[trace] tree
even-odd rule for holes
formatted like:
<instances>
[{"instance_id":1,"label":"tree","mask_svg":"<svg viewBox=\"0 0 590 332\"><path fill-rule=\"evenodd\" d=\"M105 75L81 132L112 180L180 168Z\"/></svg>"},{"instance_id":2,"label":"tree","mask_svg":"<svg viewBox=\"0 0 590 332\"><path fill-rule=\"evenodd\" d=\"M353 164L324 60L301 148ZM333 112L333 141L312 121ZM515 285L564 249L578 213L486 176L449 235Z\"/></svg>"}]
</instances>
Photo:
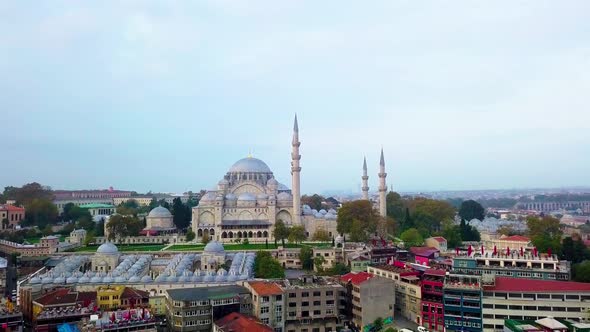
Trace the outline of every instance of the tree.
<instances>
[{"instance_id":1,"label":"tree","mask_svg":"<svg viewBox=\"0 0 590 332\"><path fill-rule=\"evenodd\" d=\"M326 242L330 241L330 237L328 232L326 230L322 229L317 229L313 235L312 238L313 241L317 241Z\"/></svg>"},{"instance_id":2,"label":"tree","mask_svg":"<svg viewBox=\"0 0 590 332\"><path fill-rule=\"evenodd\" d=\"M350 241L355 242L366 242L369 238L369 237L362 222L360 220L356 219L354 219L352 225L350 229Z\"/></svg>"},{"instance_id":3,"label":"tree","mask_svg":"<svg viewBox=\"0 0 590 332\"><path fill-rule=\"evenodd\" d=\"M159 206L157 199L154 197L153 196L151 202L150 200L149 209L150 211L155 208Z\"/></svg>"},{"instance_id":4,"label":"tree","mask_svg":"<svg viewBox=\"0 0 590 332\"><path fill-rule=\"evenodd\" d=\"M91 216L88 214L89 215L84 215L79 218L76 223L78 227L84 229L89 232L94 230L96 226L96 224L93 220Z\"/></svg>"},{"instance_id":5,"label":"tree","mask_svg":"<svg viewBox=\"0 0 590 332\"><path fill-rule=\"evenodd\" d=\"M3 218L2 221L2 229L7 229L9 225L9 220L7 218Z\"/></svg>"},{"instance_id":6,"label":"tree","mask_svg":"<svg viewBox=\"0 0 590 332\"><path fill-rule=\"evenodd\" d=\"M313 258L313 263L316 271L321 272L323 272L323 265L325 262L325 260L323 256L317 256Z\"/></svg>"},{"instance_id":7,"label":"tree","mask_svg":"<svg viewBox=\"0 0 590 332\"><path fill-rule=\"evenodd\" d=\"M108 239L114 241L119 240L125 237L134 236L138 236L143 227L141 220L134 216L125 216L116 214L111 216L107 225L108 232L109 234Z\"/></svg>"},{"instance_id":8,"label":"tree","mask_svg":"<svg viewBox=\"0 0 590 332\"><path fill-rule=\"evenodd\" d=\"M587 260L580 263L576 264L573 265L573 280L580 282L590 282L590 260Z\"/></svg>"},{"instance_id":9,"label":"tree","mask_svg":"<svg viewBox=\"0 0 590 332\"><path fill-rule=\"evenodd\" d=\"M566 237L562 243L562 253L561 258L564 260L570 261L575 264L575 263L579 263L587 259L590 259L590 251L586 247L581 239L578 238L574 240L572 237Z\"/></svg>"},{"instance_id":10,"label":"tree","mask_svg":"<svg viewBox=\"0 0 590 332\"><path fill-rule=\"evenodd\" d=\"M96 237L97 236L104 236L104 226L105 222L104 218L101 218L101 219L97 224L95 228Z\"/></svg>"},{"instance_id":11,"label":"tree","mask_svg":"<svg viewBox=\"0 0 590 332\"><path fill-rule=\"evenodd\" d=\"M455 248L461 245L462 243L461 231L460 226L453 224L451 220L443 221L442 231L441 235L447 240L447 248Z\"/></svg>"},{"instance_id":12,"label":"tree","mask_svg":"<svg viewBox=\"0 0 590 332\"><path fill-rule=\"evenodd\" d=\"M26 184L21 187L5 187L3 195L4 199L12 199L16 201L18 205L24 205L27 210L29 209L29 205L35 200L52 201L54 197L53 193L50 187L45 187L40 184L36 182Z\"/></svg>"},{"instance_id":13,"label":"tree","mask_svg":"<svg viewBox=\"0 0 590 332\"><path fill-rule=\"evenodd\" d=\"M322 207L322 202L326 200L323 196L316 194L309 196L308 195L304 195L301 197L301 201L303 205L309 205L311 209L315 209L319 211Z\"/></svg>"},{"instance_id":14,"label":"tree","mask_svg":"<svg viewBox=\"0 0 590 332\"><path fill-rule=\"evenodd\" d=\"M480 234L479 232L474 226L467 224L466 220L462 218L460 224L459 229L461 236L462 241L480 241Z\"/></svg>"},{"instance_id":15,"label":"tree","mask_svg":"<svg viewBox=\"0 0 590 332\"><path fill-rule=\"evenodd\" d=\"M43 228L42 232L44 236L48 236L53 234L52 226L48 224Z\"/></svg>"},{"instance_id":16,"label":"tree","mask_svg":"<svg viewBox=\"0 0 590 332\"><path fill-rule=\"evenodd\" d=\"M276 240L280 240L282 242L283 248L285 245L285 241L289 236L289 228L287 228L283 221L279 219L279 220L275 222L275 226L273 232L273 236L276 242Z\"/></svg>"},{"instance_id":17,"label":"tree","mask_svg":"<svg viewBox=\"0 0 590 332\"><path fill-rule=\"evenodd\" d=\"M207 233L203 233L203 235L201 241L204 245L205 244L209 243L211 239L210 238L209 234Z\"/></svg>"},{"instance_id":18,"label":"tree","mask_svg":"<svg viewBox=\"0 0 590 332\"><path fill-rule=\"evenodd\" d=\"M297 225L296 226L292 226L289 230L289 234L288 238L289 242L294 243L299 243L305 240L306 240L307 237L304 226Z\"/></svg>"},{"instance_id":19,"label":"tree","mask_svg":"<svg viewBox=\"0 0 590 332\"><path fill-rule=\"evenodd\" d=\"M423 228L432 233L439 231L443 221L449 219L453 219L455 215L455 210L452 205L445 201L424 198L422 197L412 199L408 202L414 225L412 226L418 229Z\"/></svg>"},{"instance_id":20,"label":"tree","mask_svg":"<svg viewBox=\"0 0 590 332\"><path fill-rule=\"evenodd\" d=\"M469 221L475 218L476 219L480 220L480 221L484 219L485 211L483 207L477 202L473 200L467 200L462 203L458 213L461 218Z\"/></svg>"},{"instance_id":21,"label":"tree","mask_svg":"<svg viewBox=\"0 0 590 332\"><path fill-rule=\"evenodd\" d=\"M373 331L381 331L383 327L383 319L381 317L377 317L374 321L373 324Z\"/></svg>"},{"instance_id":22,"label":"tree","mask_svg":"<svg viewBox=\"0 0 590 332\"><path fill-rule=\"evenodd\" d=\"M388 216L396 220L402 220L404 217L405 207L404 202L400 195L396 192L391 191L386 194L387 217Z\"/></svg>"},{"instance_id":23,"label":"tree","mask_svg":"<svg viewBox=\"0 0 590 332\"><path fill-rule=\"evenodd\" d=\"M307 246L303 246L300 251L300 259L302 264L302 268L305 270L312 270L313 268L314 261L313 260L313 252L312 248Z\"/></svg>"},{"instance_id":24,"label":"tree","mask_svg":"<svg viewBox=\"0 0 590 332\"><path fill-rule=\"evenodd\" d=\"M374 234L380 219L378 212L373 208L372 203L367 200L357 200L344 203L338 212L337 221L337 231L342 234L349 234L353 235L353 224L356 219L358 222L355 231L358 231L363 234L356 234L360 238L366 238L370 234Z\"/></svg>"},{"instance_id":25,"label":"tree","mask_svg":"<svg viewBox=\"0 0 590 332\"><path fill-rule=\"evenodd\" d=\"M387 328L384 332L398 332L398 330L391 327Z\"/></svg>"},{"instance_id":26,"label":"tree","mask_svg":"<svg viewBox=\"0 0 590 332\"><path fill-rule=\"evenodd\" d=\"M536 217L532 216L527 218L527 224L529 231L528 233L533 243L539 252L546 252L550 247L554 253L559 254L561 249L561 240L563 233L561 229L559 220L550 216Z\"/></svg>"},{"instance_id":27,"label":"tree","mask_svg":"<svg viewBox=\"0 0 590 332\"><path fill-rule=\"evenodd\" d=\"M285 272L283 268L277 260L272 256L270 252L266 251L258 251L255 258L253 267L255 278L268 278L270 279L275 278L285 278Z\"/></svg>"},{"instance_id":28,"label":"tree","mask_svg":"<svg viewBox=\"0 0 590 332\"><path fill-rule=\"evenodd\" d=\"M187 231L185 238L186 238L186 242L189 242L194 240L196 236L192 229L190 227Z\"/></svg>"},{"instance_id":29,"label":"tree","mask_svg":"<svg viewBox=\"0 0 590 332\"><path fill-rule=\"evenodd\" d=\"M173 221L178 229L183 229L187 228L190 224L191 212L189 207L182 203L180 197L176 197L173 201L172 207Z\"/></svg>"},{"instance_id":30,"label":"tree","mask_svg":"<svg viewBox=\"0 0 590 332\"><path fill-rule=\"evenodd\" d=\"M402 233L400 237L406 246L407 247L414 246L418 246L422 245L424 241L422 236L418 231L418 230L414 228L410 228Z\"/></svg>"},{"instance_id":31,"label":"tree","mask_svg":"<svg viewBox=\"0 0 590 332\"><path fill-rule=\"evenodd\" d=\"M40 198L39 199L35 198L26 207L26 217L25 224L35 226L42 228L49 224L55 224L57 219L58 213L57 207L49 200Z\"/></svg>"},{"instance_id":32,"label":"tree","mask_svg":"<svg viewBox=\"0 0 590 332\"><path fill-rule=\"evenodd\" d=\"M84 240L84 245L87 246L96 242L96 238L95 237L94 232L90 231L92 232L87 232L86 236Z\"/></svg>"}]
</instances>

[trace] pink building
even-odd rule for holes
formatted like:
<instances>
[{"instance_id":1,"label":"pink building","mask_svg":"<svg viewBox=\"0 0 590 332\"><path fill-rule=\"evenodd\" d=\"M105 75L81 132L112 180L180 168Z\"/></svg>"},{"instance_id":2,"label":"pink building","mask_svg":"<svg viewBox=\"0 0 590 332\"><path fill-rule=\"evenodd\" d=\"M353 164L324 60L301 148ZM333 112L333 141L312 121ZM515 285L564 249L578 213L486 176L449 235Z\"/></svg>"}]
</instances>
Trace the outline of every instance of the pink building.
<instances>
[{"instance_id":1,"label":"pink building","mask_svg":"<svg viewBox=\"0 0 590 332\"><path fill-rule=\"evenodd\" d=\"M0 205L0 227L2 230L7 229L14 229L16 225L24 219L25 215L25 209L23 208L11 205L6 204L4 205Z\"/></svg>"}]
</instances>

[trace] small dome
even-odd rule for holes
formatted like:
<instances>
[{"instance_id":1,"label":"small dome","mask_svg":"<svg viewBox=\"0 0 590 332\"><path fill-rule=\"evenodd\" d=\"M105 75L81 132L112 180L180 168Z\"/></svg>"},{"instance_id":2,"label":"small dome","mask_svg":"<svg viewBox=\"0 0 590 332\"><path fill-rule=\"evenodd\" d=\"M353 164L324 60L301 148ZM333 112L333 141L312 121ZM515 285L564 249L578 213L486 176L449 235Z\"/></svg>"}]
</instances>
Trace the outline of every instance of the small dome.
<instances>
[{"instance_id":1,"label":"small dome","mask_svg":"<svg viewBox=\"0 0 590 332\"><path fill-rule=\"evenodd\" d=\"M114 282L114 278L113 280L112 276L106 276L101 280L105 283L110 283Z\"/></svg>"},{"instance_id":2,"label":"small dome","mask_svg":"<svg viewBox=\"0 0 590 332\"><path fill-rule=\"evenodd\" d=\"M117 246L112 243L108 242L105 243L98 247L97 252L97 253L106 254L116 254L119 252Z\"/></svg>"},{"instance_id":3,"label":"small dome","mask_svg":"<svg viewBox=\"0 0 590 332\"><path fill-rule=\"evenodd\" d=\"M219 181L218 184L218 185L222 186L226 186L229 185L229 181L225 179L223 179Z\"/></svg>"},{"instance_id":4,"label":"small dome","mask_svg":"<svg viewBox=\"0 0 590 332\"><path fill-rule=\"evenodd\" d=\"M327 214L327 211L324 209L322 209L318 212L323 215Z\"/></svg>"},{"instance_id":5,"label":"small dome","mask_svg":"<svg viewBox=\"0 0 590 332\"><path fill-rule=\"evenodd\" d=\"M172 215L169 210L161 206L158 206L150 211L148 215L148 217L159 218L170 218L173 216Z\"/></svg>"},{"instance_id":6,"label":"small dome","mask_svg":"<svg viewBox=\"0 0 590 332\"><path fill-rule=\"evenodd\" d=\"M78 279L79 284L80 283L86 283L90 282L90 278L88 276L85 275L81 277Z\"/></svg>"},{"instance_id":7,"label":"small dome","mask_svg":"<svg viewBox=\"0 0 590 332\"><path fill-rule=\"evenodd\" d=\"M30 279L29 283L33 284L37 284L41 282L41 279L38 277L34 277Z\"/></svg>"},{"instance_id":8,"label":"small dome","mask_svg":"<svg viewBox=\"0 0 590 332\"><path fill-rule=\"evenodd\" d=\"M311 207L308 205L306 204L302 206L302 208L304 211L307 210L311 210Z\"/></svg>"},{"instance_id":9,"label":"small dome","mask_svg":"<svg viewBox=\"0 0 590 332\"><path fill-rule=\"evenodd\" d=\"M148 275L146 275L142 277L141 280L142 283L152 282L152 278Z\"/></svg>"},{"instance_id":10,"label":"small dome","mask_svg":"<svg viewBox=\"0 0 590 332\"><path fill-rule=\"evenodd\" d=\"M201 201L211 201L215 199L216 193L212 191L208 191L200 200Z\"/></svg>"},{"instance_id":11,"label":"small dome","mask_svg":"<svg viewBox=\"0 0 590 332\"><path fill-rule=\"evenodd\" d=\"M230 167L229 173L272 173L269 167L262 160L255 158L251 157L247 157L239 160Z\"/></svg>"},{"instance_id":12,"label":"small dome","mask_svg":"<svg viewBox=\"0 0 590 332\"><path fill-rule=\"evenodd\" d=\"M220 242L216 241L211 241L205 246L204 251L206 253L210 253L215 254L224 253L225 251L223 246Z\"/></svg>"},{"instance_id":13,"label":"small dome","mask_svg":"<svg viewBox=\"0 0 590 332\"><path fill-rule=\"evenodd\" d=\"M286 192L282 192L277 195L277 200L280 201L288 201L292 200L292 195Z\"/></svg>"},{"instance_id":14,"label":"small dome","mask_svg":"<svg viewBox=\"0 0 590 332\"><path fill-rule=\"evenodd\" d=\"M315 218L319 218L320 219L324 217L324 215L322 215L322 214L318 212L319 213L315 213L314 216Z\"/></svg>"},{"instance_id":15,"label":"small dome","mask_svg":"<svg viewBox=\"0 0 590 332\"><path fill-rule=\"evenodd\" d=\"M329 213L331 213L335 215L337 214L337 211L333 209L329 209L328 212Z\"/></svg>"},{"instance_id":16,"label":"small dome","mask_svg":"<svg viewBox=\"0 0 590 332\"><path fill-rule=\"evenodd\" d=\"M278 186L278 181L274 178L272 178L267 181L267 185L272 186Z\"/></svg>"},{"instance_id":17,"label":"small dome","mask_svg":"<svg viewBox=\"0 0 590 332\"><path fill-rule=\"evenodd\" d=\"M241 201L254 201L256 200L256 196L255 196L251 193L243 193L239 195L238 200Z\"/></svg>"},{"instance_id":18,"label":"small dome","mask_svg":"<svg viewBox=\"0 0 590 332\"><path fill-rule=\"evenodd\" d=\"M268 195L263 193L259 194L257 196L258 201L259 200L266 200L268 199Z\"/></svg>"},{"instance_id":19,"label":"small dome","mask_svg":"<svg viewBox=\"0 0 590 332\"><path fill-rule=\"evenodd\" d=\"M228 195L227 193L225 197L226 199L227 200L236 200L237 198L237 196L236 195L232 193L228 193Z\"/></svg>"},{"instance_id":20,"label":"small dome","mask_svg":"<svg viewBox=\"0 0 590 332\"><path fill-rule=\"evenodd\" d=\"M78 282L78 278L74 276L72 276L68 278L67 277L66 282L69 284L77 283Z\"/></svg>"},{"instance_id":21,"label":"small dome","mask_svg":"<svg viewBox=\"0 0 590 332\"><path fill-rule=\"evenodd\" d=\"M140 277L136 275L133 276L129 278L129 282L140 282Z\"/></svg>"},{"instance_id":22,"label":"small dome","mask_svg":"<svg viewBox=\"0 0 590 332\"><path fill-rule=\"evenodd\" d=\"M123 283L127 281L125 277L121 276L119 276L115 278L114 281L118 283Z\"/></svg>"},{"instance_id":23,"label":"small dome","mask_svg":"<svg viewBox=\"0 0 590 332\"><path fill-rule=\"evenodd\" d=\"M96 275L97 276L92 277L90 281L90 282L94 283L98 283L102 282L102 278L100 276Z\"/></svg>"}]
</instances>

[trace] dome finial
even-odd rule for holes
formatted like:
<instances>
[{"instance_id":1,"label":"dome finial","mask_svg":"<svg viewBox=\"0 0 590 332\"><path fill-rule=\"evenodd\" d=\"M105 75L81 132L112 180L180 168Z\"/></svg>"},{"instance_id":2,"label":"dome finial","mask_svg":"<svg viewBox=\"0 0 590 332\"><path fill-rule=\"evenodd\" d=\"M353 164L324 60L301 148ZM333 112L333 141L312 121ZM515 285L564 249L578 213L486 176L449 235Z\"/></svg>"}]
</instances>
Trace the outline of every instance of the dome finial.
<instances>
[{"instance_id":1,"label":"dome finial","mask_svg":"<svg viewBox=\"0 0 590 332\"><path fill-rule=\"evenodd\" d=\"M249 149L247 157L249 158L253 158L252 150L250 149Z\"/></svg>"}]
</instances>

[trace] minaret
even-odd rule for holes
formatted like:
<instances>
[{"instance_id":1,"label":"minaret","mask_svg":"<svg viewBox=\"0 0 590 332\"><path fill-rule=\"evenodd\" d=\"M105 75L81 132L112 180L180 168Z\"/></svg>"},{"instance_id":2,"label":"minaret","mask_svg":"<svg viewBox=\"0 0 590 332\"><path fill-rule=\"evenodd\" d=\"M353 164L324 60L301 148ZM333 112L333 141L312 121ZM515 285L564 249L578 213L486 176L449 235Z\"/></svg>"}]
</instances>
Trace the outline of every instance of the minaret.
<instances>
[{"instance_id":1,"label":"minaret","mask_svg":"<svg viewBox=\"0 0 590 332\"><path fill-rule=\"evenodd\" d=\"M369 200L369 193L368 195L369 190L368 183L367 166L366 162L366 158L365 156L363 163L363 169L362 182L362 186L361 191L362 189L362 195L361 199L365 200Z\"/></svg>"},{"instance_id":2,"label":"minaret","mask_svg":"<svg viewBox=\"0 0 590 332\"><path fill-rule=\"evenodd\" d=\"M300 190L300 173L301 169L300 164L301 155L299 153L299 149L300 145L298 128L297 115L295 115L292 143L292 155L291 153L292 160L291 164L292 184L293 210L293 222L296 226L301 224L301 213Z\"/></svg>"},{"instance_id":3,"label":"minaret","mask_svg":"<svg viewBox=\"0 0 590 332\"><path fill-rule=\"evenodd\" d=\"M381 216L386 217L386 194L387 190L386 179L387 174L385 171L385 164L384 160L383 149L381 149L380 164L380 170L378 174L379 180L379 211Z\"/></svg>"}]
</instances>

